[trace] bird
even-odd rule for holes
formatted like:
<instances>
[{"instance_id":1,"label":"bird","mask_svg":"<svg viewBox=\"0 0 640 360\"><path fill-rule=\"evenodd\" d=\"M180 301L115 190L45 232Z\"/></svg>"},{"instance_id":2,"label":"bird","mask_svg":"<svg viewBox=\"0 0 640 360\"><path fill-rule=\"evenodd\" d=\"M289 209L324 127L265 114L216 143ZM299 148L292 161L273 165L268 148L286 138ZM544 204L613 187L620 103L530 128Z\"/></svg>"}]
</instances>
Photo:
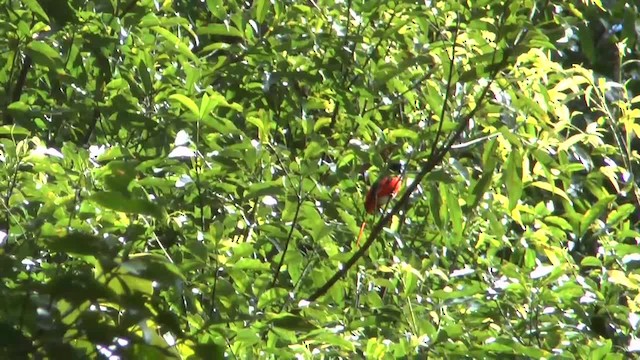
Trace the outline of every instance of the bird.
<instances>
[{"instance_id":1,"label":"bird","mask_svg":"<svg viewBox=\"0 0 640 360\"><path fill-rule=\"evenodd\" d=\"M386 175L379 178L370 188L365 199L365 209L368 214L372 214L377 210L386 205L391 199L397 195L401 187L401 176L396 176ZM359 234L356 243L359 247L359 242L366 225L366 219L361 225Z\"/></svg>"}]
</instances>

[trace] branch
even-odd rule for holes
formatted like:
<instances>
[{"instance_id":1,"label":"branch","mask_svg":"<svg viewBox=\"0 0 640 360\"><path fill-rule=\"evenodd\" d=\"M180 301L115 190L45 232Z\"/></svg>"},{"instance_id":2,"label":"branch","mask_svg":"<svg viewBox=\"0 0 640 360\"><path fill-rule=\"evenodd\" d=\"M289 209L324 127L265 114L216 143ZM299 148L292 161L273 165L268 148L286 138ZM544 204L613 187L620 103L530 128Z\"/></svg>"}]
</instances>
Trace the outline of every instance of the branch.
<instances>
[{"instance_id":1,"label":"branch","mask_svg":"<svg viewBox=\"0 0 640 360\"><path fill-rule=\"evenodd\" d=\"M32 59L29 55L25 55L24 61L13 91L12 95L11 102L15 102L19 101L22 94L28 73L31 68L32 63ZM6 117L7 121L7 125L15 123L12 116L8 112Z\"/></svg>"},{"instance_id":2,"label":"branch","mask_svg":"<svg viewBox=\"0 0 640 360\"><path fill-rule=\"evenodd\" d=\"M279 275L284 262L285 257L297 223L301 207L304 201L303 197L298 196L298 201L296 209L293 220L282 254L281 258L276 268L272 282L271 287L272 289L276 285L277 281ZM302 188L302 182L300 186Z\"/></svg>"},{"instance_id":3,"label":"branch","mask_svg":"<svg viewBox=\"0 0 640 360\"><path fill-rule=\"evenodd\" d=\"M436 151L438 142L442 133L442 129L444 124L445 118L445 114L447 109L447 105L452 92L451 85L452 80L454 71L455 59L455 54L456 48L460 27L460 17L458 14L456 21L456 26L454 35L453 39L452 50L450 61L450 67L446 85L445 96L442 107L438 127L435 138L430 153L432 154Z\"/></svg>"}]
</instances>

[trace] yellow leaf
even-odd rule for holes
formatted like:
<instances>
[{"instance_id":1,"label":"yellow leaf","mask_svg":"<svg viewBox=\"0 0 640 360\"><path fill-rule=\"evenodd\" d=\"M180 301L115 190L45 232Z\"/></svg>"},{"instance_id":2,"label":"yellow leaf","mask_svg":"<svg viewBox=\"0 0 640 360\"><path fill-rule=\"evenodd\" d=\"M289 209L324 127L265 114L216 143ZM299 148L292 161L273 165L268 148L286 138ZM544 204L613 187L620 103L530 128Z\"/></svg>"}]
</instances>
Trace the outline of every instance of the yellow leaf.
<instances>
[{"instance_id":1,"label":"yellow leaf","mask_svg":"<svg viewBox=\"0 0 640 360\"><path fill-rule=\"evenodd\" d=\"M518 224L522 226L523 226L521 215L521 214L518 208L516 206L511 212L511 216L514 221Z\"/></svg>"},{"instance_id":2,"label":"yellow leaf","mask_svg":"<svg viewBox=\"0 0 640 360\"><path fill-rule=\"evenodd\" d=\"M197 117L199 116L199 109L195 102L193 100L186 96L181 94L174 94L169 96L169 99L175 100L182 104L183 106L189 110Z\"/></svg>"},{"instance_id":3,"label":"yellow leaf","mask_svg":"<svg viewBox=\"0 0 640 360\"><path fill-rule=\"evenodd\" d=\"M622 285L628 288L633 289L638 289L638 285L629 279L626 274L622 271L618 270L609 270L608 273L609 282L620 285Z\"/></svg>"},{"instance_id":4,"label":"yellow leaf","mask_svg":"<svg viewBox=\"0 0 640 360\"><path fill-rule=\"evenodd\" d=\"M568 201L571 201L566 193L562 190L553 186L549 183L544 182L540 181L536 181L531 184L532 185L539 188L547 191L562 197L564 199Z\"/></svg>"},{"instance_id":5,"label":"yellow leaf","mask_svg":"<svg viewBox=\"0 0 640 360\"><path fill-rule=\"evenodd\" d=\"M560 266L562 263L556 253L555 249L545 247L543 251L553 266Z\"/></svg>"}]
</instances>

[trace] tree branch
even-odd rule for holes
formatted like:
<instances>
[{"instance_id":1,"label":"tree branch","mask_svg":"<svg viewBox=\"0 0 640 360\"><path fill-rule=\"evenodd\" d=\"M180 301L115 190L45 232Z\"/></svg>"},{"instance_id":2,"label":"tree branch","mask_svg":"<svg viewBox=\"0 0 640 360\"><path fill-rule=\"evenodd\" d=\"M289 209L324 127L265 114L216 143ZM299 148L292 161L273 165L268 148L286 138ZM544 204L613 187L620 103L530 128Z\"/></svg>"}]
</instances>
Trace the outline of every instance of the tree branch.
<instances>
[{"instance_id":1,"label":"tree branch","mask_svg":"<svg viewBox=\"0 0 640 360\"><path fill-rule=\"evenodd\" d=\"M16 82L11 98L11 102L15 102L19 101L22 94L28 73L31 68L32 63L32 59L29 55L25 55L24 62ZM7 116L6 117L7 121L7 125L14 123L13 117L7 112Z\"/></svg>"}]
</instances>

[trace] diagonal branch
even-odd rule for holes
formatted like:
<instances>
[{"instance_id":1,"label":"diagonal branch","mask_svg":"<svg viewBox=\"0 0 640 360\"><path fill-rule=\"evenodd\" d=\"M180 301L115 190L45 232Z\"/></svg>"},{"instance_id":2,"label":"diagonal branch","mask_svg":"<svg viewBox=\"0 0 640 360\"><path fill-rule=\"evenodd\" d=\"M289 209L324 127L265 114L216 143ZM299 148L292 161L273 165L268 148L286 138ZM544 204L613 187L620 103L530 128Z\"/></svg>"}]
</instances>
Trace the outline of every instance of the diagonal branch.
<instances>
[{"instance_id":1,"label":"diagonal branch","mask_svg":"<svg viewBox=\"0 0 640 360\"><path fill-rule=\"evenodd\" d=\"M300 213L300 210L304 200L299 196L298 201L293 219L293 221L288 234L282 254L275 271L271 285L271 288L275 287L281 270L284 263L285 257L294 232L296 226L298 222L298 218Z\"/></svg>"}]
</instances>

